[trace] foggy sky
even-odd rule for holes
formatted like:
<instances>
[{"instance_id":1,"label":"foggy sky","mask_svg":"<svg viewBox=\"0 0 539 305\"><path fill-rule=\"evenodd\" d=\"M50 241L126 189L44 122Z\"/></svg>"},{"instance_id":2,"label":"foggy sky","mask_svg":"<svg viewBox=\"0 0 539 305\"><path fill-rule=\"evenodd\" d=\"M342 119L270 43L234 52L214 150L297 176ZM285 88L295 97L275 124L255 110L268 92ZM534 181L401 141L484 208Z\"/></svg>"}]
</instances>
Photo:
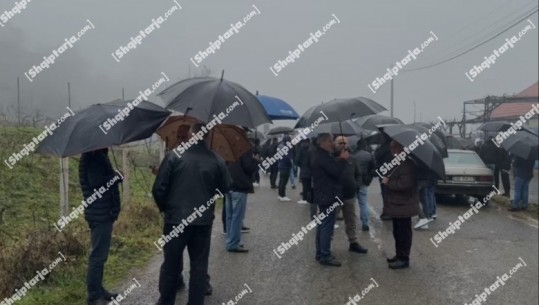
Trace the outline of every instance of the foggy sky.
<instances>
[{"instance_id":1,"label":"foggy sky","mask_svg":"<svg viewBox=\"0 0 539 305\"><path fill-rule=\"evenodd\" d=\"M390 85L385 83L375 95L366 86L429 37L433 31L440 40L431 43L407 68L415 68L438 62L459 49L464 50L483 40L521 13L533 7L533 2L521 0L434 1L430 0L392 1L243 1L178 1L182 7L143 40L141 45L124 56L119 63L112 58L112 53L174 5L174 1L87 1L33 0L21 13L16 15L0 28L0 112L6 112L10 105L16 105L16 78L20 76L22 109L28 114L39 110L51 117L63 114L67 105L67 81L71 81L72 105L75 110L100 102L106 102L121 97L121 87L126 89L126 98L135 98L138 91L148 87L160 78L161 71L172 79L162 89L187 76L189 69L196 70L189 59L209 45L256 6L261 11L202 63L213 71L212 76L219 77L224 68L226 79L239 83L253 92L278 97L287 101L301 114L310 106L335 98L361 96L369 97L389 108ZM463 73L482 61L509 38L526 26L525 20L497 38L469 53L445 64L424 70L400 73L395 78L395 115L407 123L413 121L415 101L418 120L435 120L438 115L448 120L461 118L463 101L491 95L515 94L538 80L538 29L530 31L511 49L502 55L492 67L484 71L471 83ZM51 67L43 71L31 83L23 74L87 24L87 18L95 25L74 46L61 55ZM289 52L332 19L332 13L341 21L276 76L268 69L279 59L283 60ZM19 0L0 0L0 14L14 7ZM538 19L535 13L529 18L537 27ZM161 105L160 99L154 95L150 100Z\"/></svg>"}]
</instances>

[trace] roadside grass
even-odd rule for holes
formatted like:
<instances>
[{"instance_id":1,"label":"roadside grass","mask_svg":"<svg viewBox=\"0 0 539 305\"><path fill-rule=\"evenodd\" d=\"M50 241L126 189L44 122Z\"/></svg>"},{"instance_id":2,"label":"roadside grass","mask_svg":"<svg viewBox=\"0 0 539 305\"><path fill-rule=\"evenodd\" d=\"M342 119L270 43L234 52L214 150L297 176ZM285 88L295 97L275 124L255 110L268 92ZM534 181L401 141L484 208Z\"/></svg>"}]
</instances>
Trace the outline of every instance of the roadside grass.
<instances>
[{"instance_id":1,"label":"roadside grass","mask_svg":"<svg viewBox=\"0 0 539 305\"><path fill-rule=\"evenodd\" d=\"M11 170L3 161L12 154L21 150L25 144L42 131L32 128L0 127L0 158L3 164L0 168L0 301L10 297L28 281L36 275L36 271L47 267L62 254L67 258L67 262L61 262L45 279L34 286L16 303L23 305L45 305L86 304L86 271L89 246L89 230L83 216L68 224L62 232L58 232L53 225L59 219L59 159L32 153L16 163ZM109 258L105 268L104 286L111 289L121 283L131 270L145 265L149 258L159 253L153 243L161 234L162 220L148 192L153 181L153 176L148 167L138 167L133 171L137 178L130 181L131 195L129 202L122 201L122 212L114 227L112 243ZM82 198L78 181L78 156L69 159L69 193L70 209L80 205ZM150 153L142 151L141 155ZM115 152L117 158L121 153Z\"/></svg>"}]
</instances>

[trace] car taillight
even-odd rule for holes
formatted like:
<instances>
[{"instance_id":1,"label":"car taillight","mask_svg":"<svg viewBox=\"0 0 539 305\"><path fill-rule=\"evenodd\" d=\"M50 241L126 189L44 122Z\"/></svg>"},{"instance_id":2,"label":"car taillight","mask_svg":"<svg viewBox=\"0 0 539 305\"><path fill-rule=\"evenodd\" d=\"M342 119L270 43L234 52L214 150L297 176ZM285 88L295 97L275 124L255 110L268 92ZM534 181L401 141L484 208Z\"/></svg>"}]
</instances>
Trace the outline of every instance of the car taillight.
<instances>
[{"instance_id":1,"label":"car taillight","mask_svg":"<svg viewBox=\"0 0 539 305\"><path fill-rule=\"evenodd\" d=\"M493 180L493 176L479 176L478 179L479 181L488 182L492 182Z\"/></svg>"}]
</instances>

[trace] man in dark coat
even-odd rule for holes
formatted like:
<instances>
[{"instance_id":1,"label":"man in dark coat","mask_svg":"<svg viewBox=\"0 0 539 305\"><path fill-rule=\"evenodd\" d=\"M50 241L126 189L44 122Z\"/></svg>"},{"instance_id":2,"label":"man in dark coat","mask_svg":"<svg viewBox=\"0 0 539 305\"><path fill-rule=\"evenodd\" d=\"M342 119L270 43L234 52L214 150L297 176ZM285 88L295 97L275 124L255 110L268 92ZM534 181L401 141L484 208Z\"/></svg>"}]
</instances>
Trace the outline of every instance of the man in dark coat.
<instances>
[{"instance_id":1,"label":"man in dark coat","mask_svg":"<svg viewBox=\"0 0 539 305\"><path fill-rule=\"evenodd\" d=\"M230 173L232 181L230 191L226 196L226 225L227 229L226 246L227 251L232 252L237 252L244 253L249 251L241 246L241 236L243 221L245 217L247 198L248 193L254 193L253 182L252 177L254 172L258 170L258 161L260 160L253 149L251 149L242 155L238 161L228 164L228 169Z\"/></svg>"},{"instance_id":2,"label":"man in dark coat","mask_svg":"<svg viewBox=\"0 0 539 305\"><path fill-rule=\"evenodd\" d=\"M164 250L164 260L159 279L159 290L161 295L158 305L174 305L176 292L180 280L179 267L181 263L183 250L187 247L190 259L190 274L188 303L192 305L203 305L205 295L207 291L207 275L212 226L214 218L215 199L229 191L230 177L227 169L224 160L208 148L205 141L207 133L203 135L204 141L200 141L189 148L179 157L173 152L169 152L161 164L152 191L156 203L160 211L165 213L165 222L163 232L163 238L158 239ZM204 125L197 123L192 125L189 134L189 139L193 138L193 134L202 132Z\"/></svg>"},{"instance_id":3,"label":"man in dark coat","mask_svg":"<svg viewBox=\"0 0 539 305\"><path fill-rule=\"evenodd\" d=\"M293 158L291 149L288 153L284 154L281 159L278 160L279 179L278 192L278 196L279 201L287 202L292 200L286 196L286 186L289 180L292 169L293 164L292 163ZM283 151L283 148L287 146L287 144L290 140L290 136L284 136L281 142L278 147L278 150Z\"/></svg>"},{"instance_id":4,"label":"man in dark coat","mask_svg":"<svg viewBox=\"0 0 539 305\"><path fill-rule=\"evenodd\" d=\"M396 256L387 260L391 269L399 269L409 267L409 259L412 243L412 224L411 217L418 215L419 211L419 201L418 188L416 178L416 171L415 166L411 160L408 158L393 170L389 177L384 177L382 181L386 189L386 202L383 213L392 218L393 224L393 235L395 240ZM403 147L395 141L391 141L390 146L391 152L395 155L399 154L403 151Z\"/></svg>"},{"instance_id":5,"label":"man in dark coat","mask_svg":"<svg viewBox=\"0 0 539 305\"><path fill-rule=\"evenodd\" d=\"M118 295L114 293L111 293L104 289L102 285L104 266L107 260L111 241L113 224L118 218L120 211L120 197L118 185L123 179L121 175L114 171L107 154L109 149L104 149L83 153L80 159L79 168L79 176L82 192L86 202L84 213L91 232L91 249L88 266L87 276L88 304L106 304Z\"/></svg>"},{"instance_id":6,"label":"man in dark coat","mask_svg":"<svg viewBox=\"0 0 539 305\"><path fill-rule=\"evenodd\" d=\"M511 167L511 159L508 152L502 147L499 147L498 150L497 159L495 165L494 179L494 183L497 188L499 187L499 178L501 175L501 179L504 191L505 192L501 195L510 198L510 192L511 188L510 186L509 171Z\"/></svg>"},{"instance_id":7,"label":"man in dark coat","mask_svg":"<svg viewBox=\"0 0 539 305\"><path fill-rule=\"evenodd\" d=\"M514 156L513 166L514 182L514 198L512 202L512 207L508 210L513 212L523 210L527 210L528 206L528 198L529 184L533 176L533 169L535 164L535 160L527 160L517 156Z\"/></svg>"},{"instance_id":8,"label":"man in dark coat","mask_svg":"<svg viewBox=\"0 0 539 305\"><path fill-rule=\"evenodd\" d=\"M319 134L317 140L317 147L315 148L311 157L311 166L313 181L314 196L314 201L318 206L320 210L325 216L317 227L316 234L316 259L323 265L341 267L341 263L334 258L331 254L331 239L333 235L336 216L336 211L330 207L342 197L342 192L339 184L339 180L350 156L348 151L344 150L336 160L332 154L334 150L334 144L332 134Z\"/></svg>"}]
</instances>

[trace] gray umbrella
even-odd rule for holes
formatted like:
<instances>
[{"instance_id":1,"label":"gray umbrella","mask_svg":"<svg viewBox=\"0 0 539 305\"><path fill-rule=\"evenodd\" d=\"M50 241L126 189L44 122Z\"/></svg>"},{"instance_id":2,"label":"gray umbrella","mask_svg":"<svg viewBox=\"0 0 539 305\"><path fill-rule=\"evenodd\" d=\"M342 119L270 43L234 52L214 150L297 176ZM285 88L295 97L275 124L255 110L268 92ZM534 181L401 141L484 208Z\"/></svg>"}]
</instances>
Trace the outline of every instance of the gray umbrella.
<instances>
[{"instance_id":1,"label":"gray umbrella","mask_svg":"<svg viewBox=\"0 0 539 305\"><path fill-rule=\"evenodd\" d=\"M336 122L348 120L355 116L362 116L380 113L387 110L387 109L370 99L363 97L355 97L357 98L337 99L309 108L300 118L294 128L300 128L309 127L316 122L322 123Z\"/></svg>"},{"instance_id":2,"label":"gray umbrella","mask_svg":"<svg viewBox=\"0 0 539 305\"><path fill-rule=\"evenodd\" d=\"M504 139L500 138L501 142L501 146L509 152L522 158L529 160L535 160L539 159L538 149L538 145L539 139L537 136L525 131L517 131L517 132ZM496 141L497 139L492 140Z\"/></svg>"},{"instance_id":3,"label":"gray umbrella","mask_svg":"<svg viewBox=\"0 0 539 305\"><path fill-rule=\"evenodd\" d=\"M342 122L333 122L321 124L314 128L312 132L313 134L330 133L334 135L352 136L355 135L362 135L365 130L351 120L347 120Z\"/></svg>"},{"instance_id":4,"label":"gray umbrella","mask_svg":"<svg viewBox=\"0 0 539 305\"><path fill-rule=\"evenodd\" d=\"M221 122L217 121L219 123L243 126L253 128L265 123L272 123L264 108L255 95L250 92L239 84L227 80L210 77L199 77L186 79L176 83L167 88L158 94L164 102L167 108L178 111L196 118L206 123L213 120L218 117Z\"/></svg>"},{"instance_id":5,"label":"gray umbrella","mask_svg":"<svg viewBox=\"0 0 539 305\"><path fill-rule=\"evenodd\" d=\"M294 129L293 129L289 127L282 126L278 126L273 128L268 131L267 135L276 135L285 134L289 134L294 132Z\"/></svg>"},{"instance_id":6,"label":"gray umbrella","mask_svg":"<svg viewBox=\"0 0 539 305\"><path fill-rule=\"evenodd\" d=\"M76 113L67 119L39 144L37 151L43 154L65 157L99 149L144 139L150 137L171 113L159 106L146 101L142 101L131 109L128 104L133 105L133 101L114 100L108 103L93 105ZM120 119L120 111L123 111L124 117Z\"/></svg>"},{"instance_id":7,"label":"gray umbrella","mask_svg":"<svg viewBox=\"0 0 539 305\"><path fill-rule=\"evenodd\" d=\"M400 119L377 114L371 114L373 115L369 115L356 118L353 118L353 121L363 128L373 130L377 130L377 125L388 124L404 124Z\"/></svg>"}]
</instances>

